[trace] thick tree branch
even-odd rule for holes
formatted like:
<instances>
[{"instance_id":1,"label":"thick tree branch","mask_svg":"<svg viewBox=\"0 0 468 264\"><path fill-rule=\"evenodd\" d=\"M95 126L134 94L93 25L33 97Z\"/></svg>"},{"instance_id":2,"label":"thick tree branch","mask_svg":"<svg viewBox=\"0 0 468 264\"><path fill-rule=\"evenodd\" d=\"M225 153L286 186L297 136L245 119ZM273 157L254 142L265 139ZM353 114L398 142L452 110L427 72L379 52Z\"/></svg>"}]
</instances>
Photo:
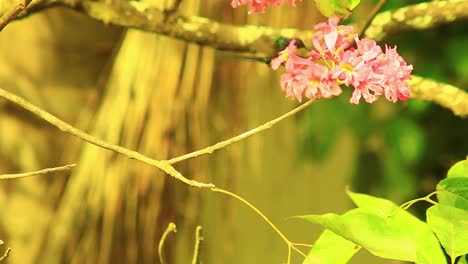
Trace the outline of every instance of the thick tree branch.
<instances>
[{"instance_id":1,"label":"thick tree branch","mask_svg":"<svg viewBox=\"0 0 468 264\"><path fill-rule=\"evenodd\" d=\"M384 12L377 15L372 21L370 25L366 30L364 36L380 41L394 35L403 32L417 30L426 30L441 25L450 23L454 21L468 20L468 1L464 0L451 0L449 1L436 1L426 2L405 7L394 10Z\"/></svg>"},{"instance_id":2,"label":"thick tree branch","mask_svg":"<svg viewBox=\"0 0 468 264\"><path fill-rule=\"evenodd\" d=\"M442 106L451 110L454 114L459 116L464 117L468 116L468 93L463 90L448 84L438 82L433 80L412 75L412 79L410 82L411 98L430 101L434 102Z\"/></svg>"},{"instance_id":3,"label":"thick tree branch","mask_svg":"<svg viewBox=\"0 0 468 264\"><path fill-rule=\"evenodd\" d=\"M213 47L220 50L224 50L255 53L272 54L274 40L280 36L288 38L297 37L306 40L311 38L313 31L305 31L294 29L281 29L262 26L247 25L239 26L221 23L206 18L194 16L185 16L174 10L170 12L154 9L139 2L92 0L36 0L26 10L20 13L19 18L46 8L59 5L74 9L102 22L162 34L183 40ZM451 0L449 1L435 1L413 5L394 10L381 13L374 17L364 36L379 40L403 31L420 30L455 21L468 19L468 0ZM0 4L0 15L3 15L7 10Z\"/></svg>"}]
</instances>

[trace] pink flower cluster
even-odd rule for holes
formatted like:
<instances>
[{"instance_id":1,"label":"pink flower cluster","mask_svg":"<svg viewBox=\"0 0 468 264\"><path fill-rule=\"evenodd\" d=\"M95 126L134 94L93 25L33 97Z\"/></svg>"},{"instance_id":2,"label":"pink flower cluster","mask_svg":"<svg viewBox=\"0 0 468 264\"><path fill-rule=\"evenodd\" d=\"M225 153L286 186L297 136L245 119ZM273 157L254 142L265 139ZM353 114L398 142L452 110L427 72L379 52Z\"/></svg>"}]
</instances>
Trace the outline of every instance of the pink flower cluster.
<instances>
[{"instance_id":1,"label":"pink flower cluster","mask_svg":"<svg viewBox=\"0 0 468 264\"><path fill-rule=\"evenodd\" d=\"M394 102L398 100L406 101L410 95L409 87L406 81L410 79L410 74L413 69L412 65L408 65L397 52L395 48L385 47L385 51L371 39L359 39L351 26L338 26L339 18L333 17L326 22L318 24L314 27L317 31L312 40L314 50L310 51L309 56L305 58L296 54L297 48L294 40L270 62L270 66L276 71L282 64L287 71L281 77L281 86L287 97L291 97L301 101L303 96L310 99L317 98L328 98L339 95L342 91L339 86L343 84L354 88L350 102L357 105L362 97L366 102L371 103L375 101L383 94L387 100ZM356 42L356 47L351 46Z\"/></svg>"},{"instance_id":2,"label":"pink flower cluster","mask_svg":"<svg viewBox=\"0 0 468 264\"><path fill-rule=\"evenodd\" d=\"M231 5L233 8L237 8L238 6L247 5L252 5L252 9L248 12L250 14L259 12L263 14L269 5L276 6L280 5L286 2L291 5L295 7L295 0L232 0Z\"/></svg>"}]
</instances>

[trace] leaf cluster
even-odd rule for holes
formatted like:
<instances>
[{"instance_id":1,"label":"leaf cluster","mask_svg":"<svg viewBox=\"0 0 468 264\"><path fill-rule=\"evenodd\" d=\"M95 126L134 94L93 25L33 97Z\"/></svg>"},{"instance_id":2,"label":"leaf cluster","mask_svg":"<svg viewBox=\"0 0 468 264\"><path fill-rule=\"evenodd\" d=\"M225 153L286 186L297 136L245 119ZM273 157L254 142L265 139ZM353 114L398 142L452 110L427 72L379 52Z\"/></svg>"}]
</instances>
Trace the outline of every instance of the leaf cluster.
<instances>
[{"instance_id":1,"label":"leaf cluster","mask_svg":"<svg viewBox=\"0 0 468 264\"><path fill-rule=\"evenodd\" d=\"M428 199L431 195L405 203L410 205L419 200L424 200L435 204L426 210L426 221L422 221L407 211L405 206L398 206L389 200L364 194L347 191L348 195L357 207L341 215L330 213L319 215L305 215L299 217L313 223L319 224L326 228L310 251L303 263L311 264L316 263L332 263L336 264L347 263L356 252L362 248L379 257L428 264L432 263L436 264L447 263L447 254L451 263L467 263L468 243L468 159L457 163L448 171L447 178L440 181L434 194L437 194L438 203Z\"/></svg>"}]
</instances>

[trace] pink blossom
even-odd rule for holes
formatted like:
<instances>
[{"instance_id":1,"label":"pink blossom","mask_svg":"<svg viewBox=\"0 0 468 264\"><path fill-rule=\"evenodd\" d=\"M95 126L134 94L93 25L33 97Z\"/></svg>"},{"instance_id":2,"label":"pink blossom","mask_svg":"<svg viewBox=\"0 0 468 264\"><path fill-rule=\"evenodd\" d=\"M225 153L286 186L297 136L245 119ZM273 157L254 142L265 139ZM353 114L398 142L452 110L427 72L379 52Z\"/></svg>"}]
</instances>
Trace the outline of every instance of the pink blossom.
<instances>
[{"instance_id":1,"label":"pink blossom","mask_svg":"<svg viewBox=\"0 0 468 264\"><path fill-rule=\"evenodd\" d=\"M362 97L367 103L373 103L383 94L387 100L394 102L398 100L406 101L410 95L409 87L406 81L411 78L412 65L408 65L396 51L396 47L392 48L385 46L385 53L373 39L359 39L350 26L338 26L339 18L330 18L327 23L321 23L315 26L317 33L313 36L312 44L316 50L310 52L309 57L301 57L296 54L298 48L295 39L271 61L271 67L276 71L282 64L287 72L281 76L281 87L287 97L291 97L301 101L303 96L310 99L317 98L328 98L339 95L342 91L339 85L344 85L354 88L350 102L357 105ZM356 42L356 48L351 45Z\"/></svg>"},{"instance_id":2,"label":"pink blossom","mask_svg":"<svg viewBox=\"0 0 468 264\"><path fill-rule=\"evenodd\" d=\"M342 91L338 84L332 80L330 78L329 70L325 67L310 60L308 64L302 64L292 66L289 71L281 76L281 86L287 97L294 98L301 102L303 96L304 96L310 99L319 98L328 98L339 95Z\"/></svg>"},{"instance_id":3,"label":"pink blossom","mask_svg":"<svg viewBox=\"0 0 468 264\"><path fill-rule=\"evenodd\" d=\"M385 45L385 55L382 57L381 62L378 66L375 71L377 76L379 76L378 81L380 85L384 88L385 92L385 97L390 101L395 102L398 100L406 101L410 95L409 87L406 81L407 80L411 79L410 75L414 66L408 65L403 59L396 51L396 45L393 49Z\"/></svg>"},{"instance_id":4,"label":"pink blossom","mask_svg":"<svg viewBox=\"0 0 468 264\"><path fill-rule=\"evenodd\" d=\"M295 0L232 0L231 5L233 8L237 8L238 6L247 5L252 5L252 6L251 10L249 10L248 14L257 13L264 13L269 5L276 6L280 5L286 2L291 5L295 7Z\"/></svg>"},{"instance_id":5,"label":"pink blossom","mask_svg":"<svg viewBox=\"0 0 468 264\"><path fill-rule=\"evenodd\" d=\"M317 24L314 28L317 32L313 37L312 42L313 46L318 51L312 51L311 54L316 60L319 57L325 58L331 60L335 60L338 55L346 49L352 45L354 35L352 26L338 26L339 18L335 17L331 17L327 22Z\"/></svg>"},{"instance_id":6,"label":"pink blossom","mask_svg":"<svg viewBox=\"0 0 468 264\"><path fill-rule=\"evenodd\" d=\"M295 55L296 49L297 51L296 41L297 40L293 39L289 42L289 44L284 50L279 52L277 57L273 58L270 63L270 65L274 71L275 70L278 69L281 65L288 61L290 57L290 55Z\"/></svg>"}]
</instances>

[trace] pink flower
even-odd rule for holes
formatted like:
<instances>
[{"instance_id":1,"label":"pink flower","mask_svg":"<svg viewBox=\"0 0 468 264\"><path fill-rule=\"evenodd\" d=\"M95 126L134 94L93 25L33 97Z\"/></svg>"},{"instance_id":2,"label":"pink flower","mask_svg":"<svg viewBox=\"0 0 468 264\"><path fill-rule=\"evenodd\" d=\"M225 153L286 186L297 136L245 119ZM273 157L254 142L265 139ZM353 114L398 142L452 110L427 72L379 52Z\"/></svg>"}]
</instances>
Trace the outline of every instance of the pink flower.
<instances>
[{"instance_id":1,"label":"pink flower","mask_svg":"<svg viewBox=\"0 0 468 264\"><path fill-rule=\"evenodd\" d=\"M309 57L304 58L296 54L298 48L295 39L271 61L271 67L276 70L282 65L285 67L286 73L281 76L281 87L287 97L291 97L301 101L303 96L310 99L317 98L328 98L339 95L342 91L340 85L344 85L354 88L350 102L357 105L362 97L367 103L373 103L383 94L387 100L394 102L398 100L406 101L410 95L409 87L406 81L411 78L412 65L408 65L396 51L396 47L392 48L385 46L385 53L373 39L359 39L350 26L338 26L339 19L331 17L326 23L321 23L315 26L317 32L313 37L312 41L315 51L311 51ZM356 44L356 48L352 47L353 40Z\"/></svg>"},{"instance_id":2,"label":"pink flower","mask_svg":"<svg viewBox=\"0 0 468 264\"><path fill-rule=\"evenodd\" d=\"M295 6L295 0L232 0L231 5L233 8L237 8L238 6L247 5L251 4L252 6L251 10L248 12L249 14L256 13L264 13L269 5L276 6L280 5L286 2L292 6Z\"/></svg>"},{"instance_id":3,"label":"pink flower","mask_svg":"<svg viewBox=\"0 0 468 264\"><path fill-rule=\"evenodd\" d=\"M313 46L318 52L312 50L311 55L316 59L320 58L319 57L328 59L334 61L339 54L352 45L353 39L355 35L353 32L353 26L338 26L339 18L335 17L330 17L327 23L321 23L317 24L314 28L317 32L313 37L312 42Z\"/></svg>"},{"instance_id":4,"label":"pink flower","mask_svg":"<svg viewBox=\"0 0 468 264\"><path fill-rule=\"evenodd\" d=\"M301 65L295 65L286 73L281 76L281 84L282 90L286 93L286 97L291 97L297 99L298 101L302 101L302 95L310 99L319 98L328 98L339 95L342 91L338 84L332 80L330 78L329 70L325 67L319 64L309 61L308 65L303 64Z\"/></svg>"},{"instance_id":5,"label":"pink flower","mask_svg":"<svg viewBox=\"0 0 468 264\"><path fill-rule=\"evenodd\" d=\"M279 52L277 57L273 58L270 63L270 65L274 71L275 70L279 68L279 67L289 60L289 59L291 55L295 55L296 49L297 51L296 41L297 40L293 39L289 42L289 44L284 50Z\"/></svg>"},{"instance_id":6,"label":"pink flower","mask_svg":"<svg viewBox=\"0 0 468 264\"><path fill-rule=\"evenodd\" d=\"M385 45L385 55L382 57L380 65L376 68L376 72L380 77L378 80L379 84L384 88L385 92L385 97L390 101L395 102L398 100L406 101L410 95L409 87L406 81L407 80L411 79L410 75L414 66L408 65L403 59L396 51L396 45L393 49Z\"/></svg>"}]
</instances>

